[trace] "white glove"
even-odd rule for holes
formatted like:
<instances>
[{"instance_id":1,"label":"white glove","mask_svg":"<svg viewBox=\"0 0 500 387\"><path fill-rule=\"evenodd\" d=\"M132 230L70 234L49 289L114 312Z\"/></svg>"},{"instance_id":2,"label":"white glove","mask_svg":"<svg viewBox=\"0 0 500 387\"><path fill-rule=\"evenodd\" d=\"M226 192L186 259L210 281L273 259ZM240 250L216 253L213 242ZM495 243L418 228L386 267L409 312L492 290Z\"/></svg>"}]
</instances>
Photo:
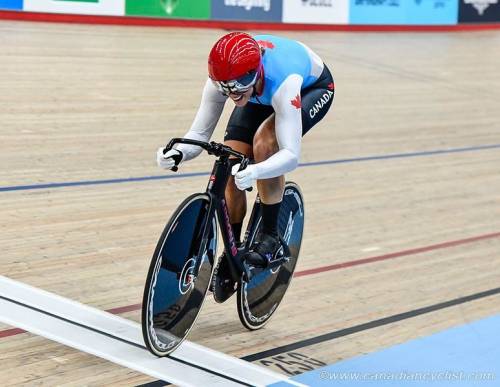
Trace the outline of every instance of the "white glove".
<instances>
[{"instance_id":1,"label":"white glove","mask_svg":"<svg viewBox=\"0 0 500 387\"><path fill-rule=\"evenodd\" d=\"M164 154L163 152L166 147L160 147L157 152L157 156L156 158L158 166L165 169L170 169L175 166L179 164L182 160L182 152L175 149L170 150Z\"/></svg>"},{"instance_id":2,"label":"white glove","mask_svg":"<svg viewBox=\"0 0 500 387\"><path fill-rule=\"evenodd\" d=\"M232 167L231 173L235 178L235 183L238 189L242 191L253 186L257 178L257 170L255 165L248 165L243 171L238 171L240 167L239 163Z\"/></svg>"}]
</instances>

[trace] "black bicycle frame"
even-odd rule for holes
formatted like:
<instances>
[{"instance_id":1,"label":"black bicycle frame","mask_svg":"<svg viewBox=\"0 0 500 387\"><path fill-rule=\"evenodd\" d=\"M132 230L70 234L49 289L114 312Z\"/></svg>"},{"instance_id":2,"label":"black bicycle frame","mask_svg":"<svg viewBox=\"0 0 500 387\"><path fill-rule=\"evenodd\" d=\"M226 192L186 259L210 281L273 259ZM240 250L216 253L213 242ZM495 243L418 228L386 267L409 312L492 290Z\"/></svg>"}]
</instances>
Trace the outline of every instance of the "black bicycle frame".
<instances>
[{"instance_id":1,"label":"black bicycle frame","mask_svg":"<svg viewBox=\"0 0 500 387\"><path fill-rule=\"evenodd\" d=\"M211 201L211 207L208 219L212 218L214 210L217 214L217 217L225 249L226 254L228 258L231 275L234 281L239 281L244 269L241 257L243 253L243 249L238 249L232 226L230 220L229 213L225 196L225 189L230 173L231 164L229 162L227 157L222 157L215 162L209 181L206 192L210 197Z\"/></svg>"},{"instance_id":2,"label":"black bicycle frame","mask_svg":"<svg viewBox=\"0 0 500 387\"><path fill-rule=\"evenodd\" d=\"M206 191L210 199L210 206L207 217L207 223L204 227L202 243L206 243L207 233L207 225L216 213L227 257L232 278L236 282L240 281L241 275L245 272L245 268L243 264L242 257L245 252L245 247L238 248L229 216L229 213L225 196L225 190L231 171L232 164L229 160L229 156L233 156L239 159L241 164L240 170L245 168L248 164L249 160L246 156L233 150L229 147L213 142L209 143L193 140L181 138L173 138L167 146L165 152L171 149L177 143L181 143L199 146L206 150L210 154L220 157L215 161ZM177 167L172 169L176 171ZM253 215L250 220L252 222Z\"/></svg>"}]
</instances>

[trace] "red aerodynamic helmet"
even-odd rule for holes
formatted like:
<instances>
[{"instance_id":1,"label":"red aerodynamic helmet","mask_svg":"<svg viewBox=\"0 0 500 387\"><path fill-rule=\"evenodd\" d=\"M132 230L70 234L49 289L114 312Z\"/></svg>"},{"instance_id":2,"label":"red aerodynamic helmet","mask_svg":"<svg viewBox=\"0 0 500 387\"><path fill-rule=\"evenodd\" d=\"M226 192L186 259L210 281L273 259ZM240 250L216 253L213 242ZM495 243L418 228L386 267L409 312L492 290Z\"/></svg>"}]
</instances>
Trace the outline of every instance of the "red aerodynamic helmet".
<instances>
[{"instance_id":1,"label":"red aerodynamic helmet","mask_svg":"<svg viewBox=\"0 0 500 387\"><path fill-rule=\"evenodd\" d=\"M261 49L258 43L248 34L241 32L233 32L225 35L216 42L210 52L208 60L208 68L209 76L223 94L234 93L241 93L246 91L256 83L261 67Z\"/></svg>"}]
</instances>

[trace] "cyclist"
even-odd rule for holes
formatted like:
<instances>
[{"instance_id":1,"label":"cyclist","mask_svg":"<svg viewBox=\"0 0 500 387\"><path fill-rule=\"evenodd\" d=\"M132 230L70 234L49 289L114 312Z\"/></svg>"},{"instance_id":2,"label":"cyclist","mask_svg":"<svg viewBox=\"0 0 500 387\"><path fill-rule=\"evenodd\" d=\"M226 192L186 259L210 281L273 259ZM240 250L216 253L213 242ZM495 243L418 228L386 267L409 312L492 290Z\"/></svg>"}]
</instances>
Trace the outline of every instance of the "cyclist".
<instances>
[{"instance_id":1,"label":"cyclist","mask_svg":"<svg viewBox=\"0 0 500 387\"><path fill-rule=\"evenodd\" d=\"M271 35L261 35L251 36L242 32L232 32L219 39L211 49L208 60L209 77L205 84L199 109L186 138L208 141L212 135L228 98L234 102L235 106L228 123L223 142L234 149L254 159L255 163L240 171L237 162L233 162L232 177L228 183L225 194L230 217L236 240L240 242L242 225L246 210L246 200L245 189L256 183L261 201L262 229L250 251L245 257L246 262L256 267L265 267L270 260L283 253L282 242L277 230L277 220L284 189L284 175L297 167L300 155L301 137L323 118L331 106L334 96L334 81L328 68L317 54L300 42ZM164 154L164 147L157 151L157 162L160 167L168 169L197 156L201 151L199 147L182 144ZM227 264L222 256L220 267Z\"/></svg>"}]
</instances>

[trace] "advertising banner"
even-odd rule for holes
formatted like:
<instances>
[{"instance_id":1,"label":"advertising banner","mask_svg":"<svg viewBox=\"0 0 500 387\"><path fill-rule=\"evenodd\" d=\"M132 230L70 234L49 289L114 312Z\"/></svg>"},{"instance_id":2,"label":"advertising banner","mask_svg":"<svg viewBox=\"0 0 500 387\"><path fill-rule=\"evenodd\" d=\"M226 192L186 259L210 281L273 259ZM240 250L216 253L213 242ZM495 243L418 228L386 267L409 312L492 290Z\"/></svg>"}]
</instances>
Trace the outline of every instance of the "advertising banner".
<instances>
[{"instance_id":1,"label":"advertising banner","mask_svg":"<svg viewBox=\"0 0 500 387\"><path fill-rule=\"evenodd\" d=\"M288 23L300 23L323 24L347 24L349 20L349 0L283 0L283 22Z\"/></svg>"},{"instance_id":2,"label":"advertising banner","mask_svg":"<svg viewBox=\"0 0 500 387\"><path fill-rule=\"evenodd\" d=\"M476 23L481 22L500 22L500 0L460 0L459 17L459 22L472 22Z\"/></svg>"},{"instance_id":3,"label":"advertising banner","mask_svg":"<svg viewBox=\"0 0 500 387\"><path fill-rule=\"evenodd\" d=\"M458 18L458 0L350 0L349 20L351 24L395 24L406 25L444 25L457 24Z\"/></svg>"},{"instance_id":4,"label":"advertising banner","mask_svg":"<svg viewBox=\"0 0 500 387\"><path fill-rule=\"evenodd\" d=\"M6 10L22 10L23 8L23 0L0 0L0 11L1 9Z\"/></svg>"},{"instance_id":5,"label":"advertising banner","mask_svg":"<svg viewBox=\"0 0 500 387\"><path fill-rule=\"evenodd\" d=\"M282 18L282 0L212 0L211 13L212 19L219 20L234 20L251 21L274 22L281 22Z\"/></svg>"},{"instance_id":6,"label":"advertising banner","mask_svg":"<svg viewBox=\"0 0 500 387\"><path fill-rule=\"evenodd\" d=\"M210 16L210 0L126 0L126 16L148 16L166 18L181 18L208 19Z\"/></svg>"},{"instance_id":7,"label":"advertising banner","mask_svg":"<svg viewBox=\"0 0 500 387\"><path fill-rule=\"evenodd\" d=\"M77 14L102 15L112 15L123 16L125 12L125 7L124 0L24 0L24 10L27 11L40 12Z\"/></svg>"}]
</instances>

